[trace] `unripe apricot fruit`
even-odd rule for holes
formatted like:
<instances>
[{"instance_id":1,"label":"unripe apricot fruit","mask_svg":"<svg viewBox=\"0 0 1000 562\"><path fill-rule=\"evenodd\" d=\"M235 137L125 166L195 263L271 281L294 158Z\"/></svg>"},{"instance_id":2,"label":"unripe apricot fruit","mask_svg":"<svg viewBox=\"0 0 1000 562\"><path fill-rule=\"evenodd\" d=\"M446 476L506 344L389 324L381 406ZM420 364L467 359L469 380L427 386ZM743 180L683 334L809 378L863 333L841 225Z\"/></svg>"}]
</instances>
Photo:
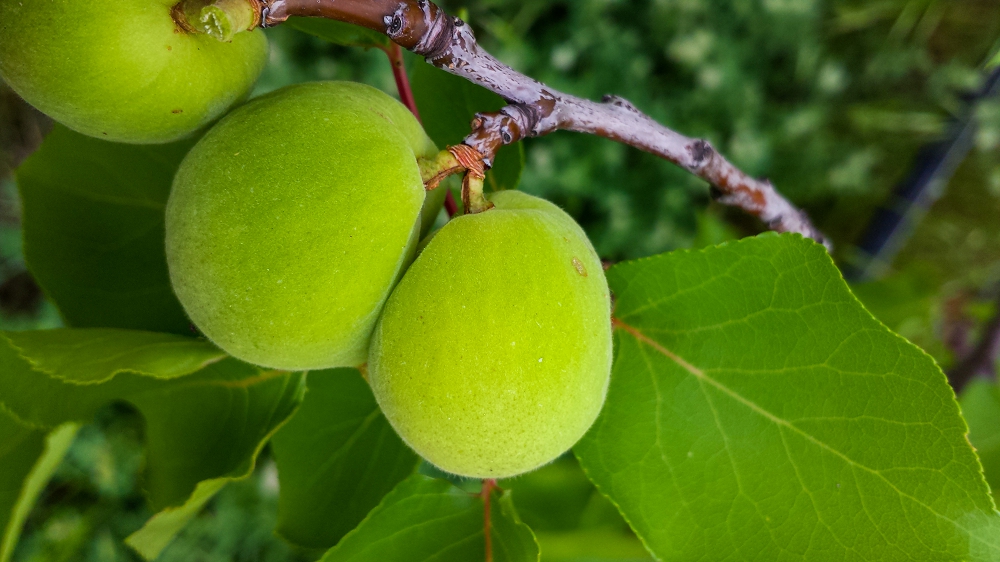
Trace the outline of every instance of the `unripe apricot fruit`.
<instances>
[{"instance_id":1,"label":"unripe apricot fruit","mask_svg":"<svg viewBox=\"0 0 1000 562\"><path fill-rule=\"evenodd\" d=\"M380 406L394 428L416 452L444 471L473 478L504 478L527 472L551 461L574 445L594 422L604 402L610 375L612 352L610 294L600 260L580 227L556 205L519 192L500 192L490 196L494 209L455 219L442 228L426 246L392 294L373 336L368 368L369 381Z\"/></svg>"},{"instance_id":2,"label":"unripe apricot fruit","mask_svg":"<svg viewBox=\"0 0 1000 562\"><path fill-rule=\"evenodd\" d=\"M421 209L426 196L416 158L435 155L436 148L411 113L397 101L369 86L344 82L326 82L290 86L247 103L226 116L197 143L178 169L166 210L166 250L171 281L178 298L196 326L219 347L241 360L268 367L291 370L357 366L365 363L370 336L386 299L412 257L420 231Z\"/></svg>"},{"instance_id":3,"label":"unripe apricot fruit","mask_svg":"<svg viewBox=\"0 0 1000 562\"><path fill-rule=\"evenodd\" d=\"M178 0L116 0L109 2L86 0L0 0L0 75L26 101L74 131L106 140L131 143L161 143L179 139L221 116L234 103L246 97L267 61L267 42L261 30L237 33L230 42L222 42L206 34L183 30L170 13Z\"/></svg>"}]
</instances>

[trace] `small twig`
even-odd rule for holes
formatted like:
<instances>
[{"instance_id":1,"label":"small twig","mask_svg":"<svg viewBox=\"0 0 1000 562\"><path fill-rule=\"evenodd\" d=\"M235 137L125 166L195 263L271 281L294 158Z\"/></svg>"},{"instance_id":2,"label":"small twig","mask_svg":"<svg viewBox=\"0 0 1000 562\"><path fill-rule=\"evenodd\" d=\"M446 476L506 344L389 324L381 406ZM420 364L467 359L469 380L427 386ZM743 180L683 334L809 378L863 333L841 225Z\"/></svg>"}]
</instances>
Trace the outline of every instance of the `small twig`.
<instances>
[{"instance_id":1,"label":"small twig","mask_svg":"<svg viewBox=\"0 0 1000 562\"><path fill-rule=\"evenodd\" d=\"M795 232L822 242L830 247L829 243L804 213L778 194L770 182L753 178L738 169L715 150L707 141L688 138L661 125L622 98L608 95L600 104L557 91L508 67L480 47L471 28L460 19L449 16L435 4L426 0L254 0L261 4L263 25L276 25L291 16L322 17L359 25L383 34L404 48L424 57L432 65L482 86L504 98L510 104L498 112L479 114L464 144L478 151L485 166L490 167L500 147L529 137L542 136L562 129L602 136L649 152L676 164L710 183L719 202L740 208L760 218L769 228L781 232Z\"/></svg>"},{"instance_id":2,"label":"small twig","mask_svg":"<svg viewBox=\"0 0 1000 562\"><path fill-rule=\"evenodd\" d=\"M389 46L383 49L388 57L391 64L394 77L401 102L411 111L418 121L422 121L410 84L408 76L405 68L402 49L398 44L390 42Z\"/></svg>"},{"instance_id":3,"label":"small twig","mask_svg":"<svg viewBox=\"0 0 1000 562\"><path fill-rule=\"evenodd\" d=\"M481 494L484 504L484 526L485 548L485 558L486 562L493 562L492 540L491 531L491 498L493 490L497 488L496 480L490 479L485 479L482 483L482 489Z\"/></svg>"},{"instance_id":4,"label":"small twig","mask_svg":"<svg viewBox=\"0 0 1000 562\"><path fill-rule=\"evenodd\" d=\"M960 393L968 383L977 378L996 378L997 363L1000 358L1000 298L997 298L997 310L993 317L984 325L978 342L975 347L948 372L948 377L956 393Z\"/></svg>"},{"instance_id":5,"label":"small twig","mask_svg":"<svg viewBox=\"0 0 1000 562\"><path fill-rule=\"evenodd\" d=\"M446 195L445 201L444 205L449 217L455 217L458 213L458 208L456 199L454 197L453 193L449 190Z\"/></svg>"},{"instance_id":6,"label":"small twig","mask_svg":"<svg viewBox=\"0 0 1000 562\"><path fill-rule=\"evenodd\" d=\"M394 77L401 102L411 111L418 121L422 121L416 101L405 68L402 49L398 44L390 41L390 46L383 49L390 61ZM454 217L458 213L457 204L453 195L450 190L446 193L445 206L446 211L450 217Z\"/></svg>"}]
</instances>

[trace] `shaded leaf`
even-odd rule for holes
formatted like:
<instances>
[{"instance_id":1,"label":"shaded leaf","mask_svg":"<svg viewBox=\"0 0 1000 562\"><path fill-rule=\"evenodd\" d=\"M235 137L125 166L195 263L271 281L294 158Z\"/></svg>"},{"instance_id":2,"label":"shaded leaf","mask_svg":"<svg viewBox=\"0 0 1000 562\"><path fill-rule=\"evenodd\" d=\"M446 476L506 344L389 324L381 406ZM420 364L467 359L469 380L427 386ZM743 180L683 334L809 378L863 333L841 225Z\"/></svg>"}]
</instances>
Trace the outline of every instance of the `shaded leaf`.
<instances>
[{"instance_id":1,"label":"shaded leaf","mask_svg":"<svg viewBox=\"0 0 1000 562\"><path fill-rule=\"evenodd\" d=\"M279 473L280 486L278 532L289 541L307 548L330 548L362 521L397 484L412 475L420 459L400 439L382 414L368 385L356 369L341 369L309 373L306 397L298 411L273 438L272 446Z\"/></svg>"},{"instance_id":2,"label":"shaded leaf","mask_svg":"<svg viewBox=\"0 0 1000 562\"><path fill-rule=\"evenodd\" d=\"M965 438L966 427L944 375L930 357L880 324L853 297L824 248L798 237L767 235L699 252L681 252L619 265L608 273L616 297L617 355L607 403L599 420L575 450L583 466L601 490L614 501L649 548L662 560L699 560L709 551L714 559L805 560L1000 560L1000 515L995 511L977 459Z\"/></svg>"},{"instance_id":3,"label":"shaded leaf","mask_svg":"<svg viewBox=\"0 0 1000 562\"><path fill-rule=\"evenodd\" d=\"M540 561L540 554L536 539L530 528L519 520L510 492L500 494L494 491L493 500L491 504L491 531L493 560L497 562L505 561L536 562Z\"/></svg>"},{"instance_id":4,"label":"shaded leaf","mask_svg":"<svg viewBox=\"0 0 1000 562\"><path fill-rule=\"evenodd\" d=\"M468 562L485 559L485 542L483 536L483 504L480 496L464 492L446 481L433 479L422 475L414 475L397 486L369 516L366 520L323 557L321 562L368 561L390 562L401 561ZM531 531L516 519L509 497L495 494L491 507L493 553L495 562L533 562L538 560L538 551Z\"/></svg>"},{"instance_id":5,"label":"shaded leaf","mask_svg":"<svg viewBox=\"0 0 1000 562\"><path fill-rule=\"evenodd\" d=\"M544 555L543 562L650 562L654 560L639 540L632 534L618 530L606 528L582 529L574 531L557 533L537 533L537 540Z\"/></svg>"},{"instance_id":6,"label":"shaded leaf","mask_svg":"<svg viewBox=\"0 0 1000 562\"><path fill-rule=\"evenodd\" d=\"M978 380L968 384L961 398L961 406L963 414L969 426L969 440L978 453L983 466L986 479L994 491L1000 490L1000 390L994 382Z\"/></svg>"},{"instance_id":7,"label":"shaded leaf","mask_svg":"<svg viewBox=\"0 0 1000 562\"><path fill-rule=\"evenodd\" d=\"M427 134L440 148L460 144L471 131L470 123L477 113L497 111L507 105L501 97L462 78L450 74L421 61L414 61L412 73L412 88ZM486 187L495 191L517 189L525 161L523 143L503 147L498 153L492 170L487 173Z\"/></svg>"},{"instance_id":8,"label":"shaded leaf","mask_svg":"<svg viewBox=\"0 0 1000 562\"><path fill-rule=\"evenodd\" d=\"M166 145L146 146L117 144L87 137L57 125L38 151L16 171L23 207L25 257L33 274L72 327L122 328L186 334L190 325L171 288L168 277L164 245L164 210L176 168L194 140Z\"/></svg>"},{"instance_id":9,"label":"shaded leaf","mask_svg":"<svg viewBox=\"0 0 1000 562\"><path fill-rule=\"evenodd\" d=\"M521 519L537 533L545 531L567 531L576 529L584 524L585 513L595 494L603 500L581 469L576 459L568 455L535 471L507 480L500 480L499 486L514 493L514 501ZM624 524L615 511L619 523Z\"/></svg>"},{"instance_id":10,"label":"shaded leaf","mask_svg":"<svg viewBox=\"0 0 1000 562\"><path fill-rule=\"evenodd\" d=\"M178 358L179 345L162 346L166 358L155 360L148 349L142 353L123 353L117 342L105 346L102 339L94 339L92 330L68 330L54 337L29 333L0 334L0 405L27 423L50 428L67 422L88 422L100 407L119 400L133 404L145 418L147 445L145 483L151 506L157 511L189 503L181 517L165 515L139 548L146 554L164 546L166 533L163 529L180 528L175 523L192 515L196 506L208 500L204 495L188 500L200 482L221 479L232 480L250 475L260 449L300 403L304 389L304 375L277 371L267 371L230 359L204 363L205 351L193 343L187 347L193 358ZM54 370L52 375L34 368L33 363L61 366L60 356L74 354L91 369ZM11 337L22 342L43 341L35 350L43 350L50 359L39 359L11 342ZM121 333L123 341L136 341L156 336ZM188 365L190 372L178 371L178 365ZM202 491L219 483L206 483ZM139 364L144 372L132 371ZM79 380L70 379L67 374L78 376ZM173 519L173 526L161 522ZM102 331L110 338L114 332Z\"/></svg>"},{"instance_id":11,"label":"shaded leaf","mask_svg":"<svg viewBox=\"0 0 1000 562\"><path fill-rule=\"evenodd\" d=\"M147 560L154 560L170 543L176 536L227 483L234 479L228 478L220 478L201 482L186 502L180 506L172 508L167 508L159 512L140 529L126 538L126 543L134 549Z\"/></svg>"},{"instance_id":12,"label":"shaded leaf","mask_svg":"<svg viewBox=\"0 0 1000 562\"><path fill-rule=\"evenodd\" d=\"M12 555L27 515L68 449L78 429L79 424L69 423L61 426L50 432L42 429L32 428L21 423L8 413L0 409L0 534L0 562L8 562Z\"/></svg>"},{"instance_id":13,"label":"shaded leaf","mask_svg":"<svg viewBox=\"0 0 1000 562\"><path fill-rule=\"evenodd\" d=\"M323 18L299 17L291 17L284 24L332 43L344 46L370 48L374 47L385 48L389 46L390 42L386 36L366 28L344 22Z\"/></svg>"}]
</instances>

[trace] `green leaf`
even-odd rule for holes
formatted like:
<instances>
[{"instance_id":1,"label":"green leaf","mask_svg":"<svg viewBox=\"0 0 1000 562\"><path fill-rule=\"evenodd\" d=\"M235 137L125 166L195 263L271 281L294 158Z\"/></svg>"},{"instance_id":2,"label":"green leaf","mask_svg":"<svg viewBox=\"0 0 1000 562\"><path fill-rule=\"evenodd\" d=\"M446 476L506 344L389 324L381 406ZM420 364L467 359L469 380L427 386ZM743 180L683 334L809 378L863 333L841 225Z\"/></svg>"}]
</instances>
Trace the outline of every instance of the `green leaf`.
<instances>
[{"instance_id":1,"label":"green leaf","mask_svg":"<svg viewBox=\"0 0 1000 562\"><path fill-rule=\"evenodd\" d=\"M289 541L307 548L328 549L359 524L397 484L413 474L420 459L400 439L382 414L368 385L356 369L342 369L309 373L306 396L301 407L271 441L278 469L281 493L279 499L278 532Z\"/></svg>"},{"instance_id":2,"label":"green leaf","mask_svg":"<svg viewBox=\"0 0 1000 562\"><path fill-rule=\"evenodd\" d=\"M164 245L164 210L175 170L193 141L154 146L116 144L87 137L57 125L38 151L17 170L17 178L22 200L25 253L29 268L71 326L119 328L186 334L190 325L171 288L168 277Z\"/></svg>"},{"instance_id":3,"label":"green leaf","mask_svg":"<svg viewBox=\"0 0 1000 562\"><path fill-rule=\"evenodd\" d=\"M322 558L322 562L370 561L389 562L404 561L467 562L485 559L485 542L483 536L483 503L479 495L468 494L446 481L415 474L397 486L365 520ZM517 519L508 495L494 494L491 506L491 533L494 562L536 562L540 556L531 530Z\"/></svg>"},{"instance_id":4,"label":"green leaf","mask_svg":"<svg viewBox=\"0 0 1000 562\"><path fill-rule=\"evenodd\" d=\"M537 533L537 538L546 562L653 562L653 558L635 536L621 530L605 528L597 528L558 533Z\"/></svg>"},{"instance_id":5,"label":"green leaf","mask_svg":"<svg viewBox=\"0 0 1000 562\"><path fill-rule=\"evenodd\" d=\"M824 248L795 236L767 235L698 252L683 252L622 264L609 271L609 280L616 297L617 355L606 407L596 424L575 450L585 470L601 491L615 502L646 545L662 560L730 559L787 560L1000 560L1000 521L974 453L965 438L966 427L946 378L930 357L880 324L853 297Z\"/></svg>"},{"instance_id":6,"label":"green leaf","mask_svg":"<svg viewBox=\"0 0 1000 562\"><path fill-rule=\"evenodd\" d=\"M590 504L595 496L603 499L580 468L576 459L567 455L546 466L527 474L499 482L500 486L514 493L514 502L523 521L539 534L545 531L567 531L577 529L583 524ZM617 513L613 511L618 523L623 523Z\"/></svg>"},{"instance_id":7,"label":"green leaf","mask_svg":"<svg viewBox=\"0 0 1000 562\"><path fill-rule=\"evenodd\" d=\"M205 490L222 484L207 482L218 479L231 480L245 477L252 472L258 452L301 402L305 375L276 371L267 371L231 359L219 360L196 342L183 344L177 336L120 332L91 330L67 330L55 336L47 333L0 334L0 404L24 422L44 427L89 421L100 407L117 400L132 403L145 418L147 443L145 488L154 511L185 505L180 515L166 515L152 523L153 528L133 541L145 555L165 545L165 529L179 529L177 522L187 520L207 499ZM125 352L116 338L140 343L139 349ZM155 338L162 338L161 357L154 357ZM35 367L36 363L52 370L51 374ZM67 358L76 356L80 365L73 365ZM36 357L33 352L44 352L46 357ZM199 494L191 498L200 483Z\"/></svg>"},{"instance_id":8,"label":"green leaf","mask_svg":"<svg viewBox=\"0 0 1000 562\"><path fill-rule=\"evenodd\" d=\"M942 289L941 282L933 267L923 264L911 264L905 270L896 272L891 276L851 287L855 295L873 315L890 329L925 350L941 364L950 364L953 360L952 355L940 337L941 311L950 295Z\"/></svg>"},{"instance_id":9,"label":"green leaf","mask_svg":"<svg viewBox=\"0 0 1000 562\"><path fill-rule=\"evenodd\" d=\"M71 423L65 424L50 432L25 425L0 408L0 534L0 562L6 562L10 560L27 516L29 512L71 444L80 425Z\"/></svg>"},{"instance_id":10,"label":"green leaf","mask_svg":"<svg viewBox=\"0 0 1000 562\"><path fill-rule=\"evenodd\" d=\"M986 479L995 492L1000 490L1000 390L994 382L978 380L968 385L961 398L961 409L969 427L969 440L978 453L983 466Z\"/></svg>"},{"instance_id":11,"label":"green leaf","mask_svg":"<svg viewBox=\"0 0 1000 562\"><path fill-rule=\"evenodd\" d=\"M176 536L227 483L234 480L230 478L220 478L201 482L188 500L181 506L162 510L152 518L139 530L127 537L125 542L134 549L147 560L155 560Z\"/></svg>"},{"instance_id":12,"label":"green leaf","mask_svg":"<svg viewBox=\"0 0 1000 562\"><path fill-rule=\"evenodd\" d=\"M540 558L540 553L535 536L529 527L519 520L510 492L501 494L494 492L491 507L491 531L493 560L497 562L538 562Z\"/></svg>"},{"instance_id":13,"label":"green leaf","mask_svg":"<svg viewBox=\"0 0 1000 562\"><path fill-rule=\"evenodd\" d=\"M461 143L471 131L470 123L477 113L498 111L506 105L505 101L499 96L462 78L450 74L421 61L414 61L412 73L412 89L428 136L440 147L452 146ZM487 173L486 187L495 191L514 189L518 186L525 161L523 142L503 147L498 153L492 170Z\"/></svg>"},{"instance_id":14,"label":"green leaf","mask_svg":"<svg viewBox=\"0 0 1000 562\"><path fill-rule=\"evenodd\" d=\"M102 329L82 330L53 330L26 332L7 332L7 338L37 370L69 382L84 384L105 382L116 375L126 371L164 379L174 378L189 374L226 357L224 353L205 341L158 333Z\"/></svg>"},{"instance_id":15,"label":"green leaf","mask_svg":"<svg viewBox=\"0 0 1000 562\"><path fill-rule=\"evenodd\" d=\"M389 39L384 35L363 27L339 21L323 18L299 17L291 17L283 24L315 36L332 43L348 47L379 48L387 48L390 43Z\"/></svg>"}]
</instances>

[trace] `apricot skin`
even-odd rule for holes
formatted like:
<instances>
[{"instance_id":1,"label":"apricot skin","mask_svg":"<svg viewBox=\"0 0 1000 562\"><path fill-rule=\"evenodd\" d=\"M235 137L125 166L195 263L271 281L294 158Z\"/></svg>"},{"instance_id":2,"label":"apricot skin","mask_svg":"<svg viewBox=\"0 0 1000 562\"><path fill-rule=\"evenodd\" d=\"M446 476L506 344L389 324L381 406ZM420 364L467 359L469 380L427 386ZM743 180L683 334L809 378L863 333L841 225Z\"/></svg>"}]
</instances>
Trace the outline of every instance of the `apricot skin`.
<instances>
[{"instance_id":1,"label":"apricot skin","mask_svg":"<svg viewBox=\"0 0 1000 562\"><path fill-rule=\"evenodd\" d=\"M105 140L132 143L164 143L184 137L222 115L230 106L246 97L267 61L267 42L261 30L238 33L230 43L224 43L204 34L180 30L170 13L177 0L117 0L110 2L83 0L0 0L0 77L30 104L73 130Z\"/></svg>"},{"instance_id":2,"label":"apricot skin","mask_svg":"<svg viewBox=\"0 0 1000 562\"><path fill-rule=\"evenodd\" d=\"M231 113L204 136L184 160L176 176L166 213L166 248L171 281L178 298L196 326L219 347L241 360L267 367L292 370L355 366L365 363L369 339L385 300L413 254L419 234L421 209L425 196L416 157L433 155L436 149L412 115L396 101L374 88L344 81L293 85L252 101Z\"/></svg>"},{"instance_id":3,"label":"apricot skin","mask_svg":"<svg viewBox=\"0 0 1000 562\"><path fill-rule=\"evenodd\" d=\"M448 472L473 478L505 478L526 472L552 461L575 444L593 423L603 404L610 375L612 352L610 297L601 262L580 227L554 204L517 192L501 192L489 197L496 207L480 214L458 217L439 231L417 258L389 299L374 334L369 359L369 379L380 406L395 429L409 445L431 463Z\"/></svg>"}]
</instances>

